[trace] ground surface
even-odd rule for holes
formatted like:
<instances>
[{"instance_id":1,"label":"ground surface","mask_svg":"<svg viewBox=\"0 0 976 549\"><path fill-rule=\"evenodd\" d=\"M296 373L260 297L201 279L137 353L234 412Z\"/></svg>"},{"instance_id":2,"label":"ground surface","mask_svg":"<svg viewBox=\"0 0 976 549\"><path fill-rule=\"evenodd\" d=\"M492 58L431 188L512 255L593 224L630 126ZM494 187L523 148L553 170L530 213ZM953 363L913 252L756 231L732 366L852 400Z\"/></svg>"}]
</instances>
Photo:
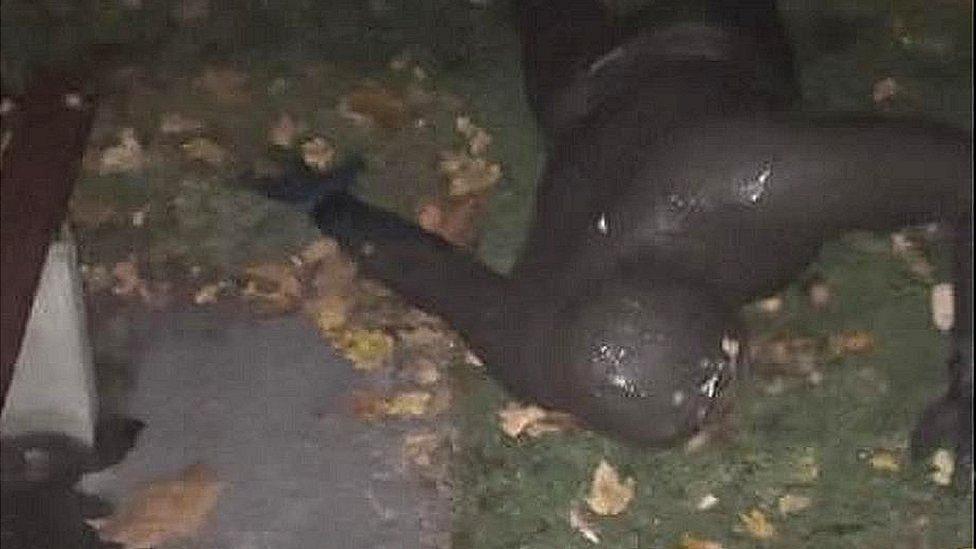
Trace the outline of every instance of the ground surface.
<instances>
[{"instance_id":1,"label":"ground surface","mask_svg":"<svg viewBox=\"0 0 976 549\"><path fill-rule=\"evenodd\" d=\"M186 313L195 292L223 280L234 286L248 265L265 262L287 263L316 233L302 216L249 194L241 186L241 172L296 162L298 143L315 135L327 138L341 159L358 153L368 160L356 191L412 219L425 198L445 196L447 183L437 167L441 152L465 147L454 129L457 116L468 116L493 137L487 158L502 165L503 177L494 189L477 253L490 265L504 271L515 259L528 218L542 148L521 94L516 41L499 3L483 8L462 2L289 4L180 2L106 4L74 10L3 1L4 86L16 87L19 68L94 39L153 45L128 49L132 61L105 74L105 98L72 214L90 275L90 285L96 348L108 401L150 417L144 441L117 473L116 489L201 457L228 469L232 480L278 478L278 492L267 492L259 482L226 494L203 541L261 547L286 531L328 535L333 515L352 544L298 543L296 547L383 545L392 536L415 540L414 479L386 476L399 451L400 420L362 425L333 407L346 388L376 375L351 373L299 316L275 320L200 306ZM580 547L592 545L570 521L570 510L584 507L592 472L603 458L635 482L636 496L617 517L585 517L606 547L717 547L692 543L711 541L725 547L972 547L972 498L933 484L925 468L909 468L905 454L908 431L923 404L942 389L946 338L933 328L927 301L932 283L946 280L945 249L934 243L916 257L893 254L888 235L856 235L829 246L811 272L830 284L834 297L822 312L809 308L799 285L787 291L779 313L748 312L760 338L798 343L773 367L757 368L755 387L734 413L730 440L712 440L696 453L638 451L586 432L513 439L501 432L496 414L509 399L475 367L455 363L456 438L453 447L453 542L456 547ZM971 129L971 2L859 2L783 3L798 55L806 111L910 112ZM341 100L364 86L386 89L409 105L409 124L367 128L341 114ZM111 296L113 264L136 263L149 295ZM132 128L140 150L117 170L101 167L125 128ZM864 334L874 344L862 352L830 352L829 338L850 331ZM299 125L291 148L273 148L267 140L285 112ZM201 136L227 153L192 159L186 144ZM758 540L741 518L756 510L776 531ZM202 124L195 129L164 133L161 122L174 112ZM172 399L211 401L212 413L189 416ZM782 497L807 498L807 509L781 513ZM389 61L405 51L413 56L404 69L390 69ZM280 435L281 446L257 444L255 433ZM155 303L169 283L175 306ZM239 294L230 290L217 301L239 302ZM377 509L393 509L393 519L378 520ZM201 5L209 6L199 20L186 16ZM697 508L708 495L718 500L706 511ZM668 5L660 4L666 17L678 17ZM254 503L257 495L269 495L270 504ZM119 318L118 301L132 309ZM935 267L918 269L919 256ZM298 500L301 514L287 511Z\"/></svg>"},{"instance_id":2,"label":"ground surface","mask_svg":"<svg viewBox=\"0 0 976 549\"><path fill-rule=\"evenodd\" d=\"M448 515L443 505L439 510L432 488L405 474L398 449L403 426L378 427L366 424L349 414L348 393L359 381L348 363L321 341L309 325L294 317L255 321L252 315L225 310L170 311L112 320L125 323L131 348L131 387L122 406L128 414L147 422L136 448L122 464L86 479L84 486L111 495L120 503L137 487L195 463L207 464L225 484L212 521L193 542L178 543L173 547L240 548L376 547L405 548L427 546Z\"/></svg>"}]
</instances>

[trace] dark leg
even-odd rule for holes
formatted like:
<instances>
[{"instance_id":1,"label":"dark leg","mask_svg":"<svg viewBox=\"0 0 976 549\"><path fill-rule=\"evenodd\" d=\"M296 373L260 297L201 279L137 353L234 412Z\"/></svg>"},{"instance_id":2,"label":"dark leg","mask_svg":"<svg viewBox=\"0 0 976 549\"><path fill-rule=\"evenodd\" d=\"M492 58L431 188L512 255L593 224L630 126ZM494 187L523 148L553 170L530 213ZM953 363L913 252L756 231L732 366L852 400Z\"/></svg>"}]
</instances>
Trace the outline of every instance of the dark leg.
<instances>
[{"instance_id":1,"label":"dark leg","mask_svg":"<svg viewBox=\"0 0 976 549\"><path fill-rule=\"evenodd\" d=\"M444 318L467 337L474 347L482 348L498 341L497 330L506 311L509 283L507 279L489 270L467 254L437 236L427 232L392 213L375 208L348 194L341 193L323 198L313 210L313 216L322 233L335 238L346 251L352 255L367 276L374 277L390 285L412 303Z\"/></svg>"},{"instance_id":2,"label":"dark leg","mask_svg":"<svg viewBox=\"0 0 976 549\"><path fill-rule=\"evenodd\" d=\"M615 39L615 32L611 16L605 5L598 0L521 0L519 4L519 28L522 45L522 60L526 91L531 105L542 126L551 134L560 123L555 120L565 118L566 99L562 97L573 81L587 69L589 64L612 49Z\"/></svg>"}]
</instances>

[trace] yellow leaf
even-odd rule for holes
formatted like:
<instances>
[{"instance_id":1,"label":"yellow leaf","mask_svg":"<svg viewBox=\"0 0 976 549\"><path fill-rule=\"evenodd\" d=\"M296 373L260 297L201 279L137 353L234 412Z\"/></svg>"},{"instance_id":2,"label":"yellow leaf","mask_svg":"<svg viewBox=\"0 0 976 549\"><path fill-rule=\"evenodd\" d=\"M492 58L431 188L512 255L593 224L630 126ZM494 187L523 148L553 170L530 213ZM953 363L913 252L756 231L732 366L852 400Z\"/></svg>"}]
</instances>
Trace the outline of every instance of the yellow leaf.
<instances>
[{"instance_id":1,"label":"yellow leaf","mask_svg":"<svg viewBox=\"0 0 976 549\"><path fill-rule=\"evenodd\" d=\"M375 370L381 367L391 358L393 350L393 338L381 331L375 330L358 329L342 334L335 344L352 363L355 369L367 371Z\"/></svg>"},{"instance_id":2,"label":"yellow leaf","mask_svg":"<svg viewBox=\"0 0 976 549\"><path fill-rule=\"evenodd\" d=\"M604 460L601 460L594 473L591 485L590 493L586 500L588 506L595 513L602 516L615 515L622 513L633 499L635 491L635 482L634 478L628 478L622 482L616 469Z\"/></svg>"},{"instance_id":3,"label":"yellow leaf","mask_svg":"<svg viewBox=\"0 0 976 549\"><path fill-rule=\"evenodd\" d=\"M870 458L869 462L872 468L879 471L892 472L897 472L902 468L898 458L895 453L889 450L881 449L873 452Z\"/></svg>"},{"instance_id":4,"label":"yellow leaf","mask_svg":"<svg viewBox=\"0 0 976 549\"><path fill-rule=\"evenodd\" d=\"M386 414L392 416L420 416L426 414L432 399L432 395L428 392L424 391L407 391L395 395L386 401L385 410Z\"/></svg>"},{"instance_id":5,"label":"yellow leaf","mask_svg":"<svg viewBox=\"0 0 976 549\"><path fill-rule=\"evenodd\" d=\"M773 538L776 534L774 526L770 523L764 514L759 509L753 509L748 513L744 513L739 516L744 531L754 538L764 540Z\"/></svg>"},{"instance_id":6,"label":"yellow leaf","mask_svg":"<svg viewBox=\"0 0 976 549\"><path fill-rule=\"evenodd\" d=\"M723 545L717 542L698 538L688 533L684 533L679 543L679 549L723 549Z\"/></svg>"}]
</instances>

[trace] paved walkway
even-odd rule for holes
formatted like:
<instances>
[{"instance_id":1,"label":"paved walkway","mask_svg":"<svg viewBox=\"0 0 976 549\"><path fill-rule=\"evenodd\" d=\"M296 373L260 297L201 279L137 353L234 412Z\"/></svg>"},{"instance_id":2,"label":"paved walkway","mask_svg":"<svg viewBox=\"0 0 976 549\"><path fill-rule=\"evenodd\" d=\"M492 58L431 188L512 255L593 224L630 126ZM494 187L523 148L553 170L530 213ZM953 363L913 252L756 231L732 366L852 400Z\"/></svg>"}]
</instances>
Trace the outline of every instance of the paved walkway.
<instances>
[{"instance_id":1,"label":"paved walkway","mask_svg":"<svg viewBox=\"0 0 976 549\"><path fill-rule=\"evenodd\" d=\"M86 485L115 498L148 479L171 476L194 461L209 465L228 484L219 501L214 519L197 540L179 546L236 549L269 548L276 549L422 547L421 539L433 531L429 517L447 514L432 492L399 470L400 425L366 426L350 415L343 401L360 377L299 317L258 320L239 313L209 310L151 313L125 327L135 343L132 385L122 409L147 423L137 447L122 464L85 481Z\"/></svg>"}]
</instances>

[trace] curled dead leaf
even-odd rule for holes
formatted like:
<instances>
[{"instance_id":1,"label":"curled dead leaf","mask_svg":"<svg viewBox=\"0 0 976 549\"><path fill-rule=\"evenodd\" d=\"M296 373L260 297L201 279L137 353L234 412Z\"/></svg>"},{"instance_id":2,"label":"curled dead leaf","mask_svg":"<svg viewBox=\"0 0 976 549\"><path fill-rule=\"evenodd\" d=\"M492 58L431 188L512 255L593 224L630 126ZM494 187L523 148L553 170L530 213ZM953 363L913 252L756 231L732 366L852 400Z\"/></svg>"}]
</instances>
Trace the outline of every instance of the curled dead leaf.
<instances>
[{"instance_id":1,"label":"curled dead leaf","mask_svg":"<svg viewBox=\"0 0 976 549\"><path fill-rule=\"evenodd\" d=\"M633 499L635 492L635 480L629 477L622 482L616 469L605 460L601 460L594 472L589 495L586 500L589 509L599 516L609 516L621 514Z\"/></svg>"}]
</instances>

